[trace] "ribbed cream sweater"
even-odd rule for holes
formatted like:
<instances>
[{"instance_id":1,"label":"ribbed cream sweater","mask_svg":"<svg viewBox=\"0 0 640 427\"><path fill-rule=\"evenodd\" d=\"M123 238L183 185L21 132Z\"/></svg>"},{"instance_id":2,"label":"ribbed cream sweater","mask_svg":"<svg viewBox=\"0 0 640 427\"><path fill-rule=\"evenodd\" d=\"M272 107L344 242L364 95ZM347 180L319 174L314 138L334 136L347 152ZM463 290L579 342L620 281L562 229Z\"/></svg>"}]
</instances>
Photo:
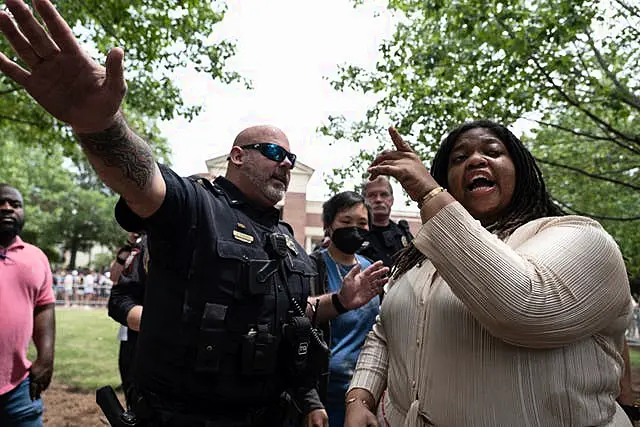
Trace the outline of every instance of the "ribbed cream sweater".
<instances>
[{"instance_id":1,"label":"ribbed cream sweater","mask_svg":"<svg viewBox=\"0 0 640 427\"><path fill-rule=\"evenodd\" d=\"M410 271L390 286L377 321L361 352L351 387L367 388L379 401L378 414L383 426L495 427L534 426L631 426L630 422L615 401L623 368L622 351L624 332L631 315L631 299L625 267L618 246L597 222L584 217L570 216L538 219L520 227L504 242L487 231L457 202L445 207L422 227L415 240L416 247L430 260Z\"/></svg>"}]
</instances>

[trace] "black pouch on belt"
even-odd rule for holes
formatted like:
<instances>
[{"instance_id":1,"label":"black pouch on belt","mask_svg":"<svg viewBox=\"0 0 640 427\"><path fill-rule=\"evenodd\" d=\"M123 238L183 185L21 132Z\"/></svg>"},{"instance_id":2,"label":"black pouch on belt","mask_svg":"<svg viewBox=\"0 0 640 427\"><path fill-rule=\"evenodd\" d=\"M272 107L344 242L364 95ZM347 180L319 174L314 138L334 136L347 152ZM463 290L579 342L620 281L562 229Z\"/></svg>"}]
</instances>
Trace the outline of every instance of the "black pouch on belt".
<instances>
[{"instance_id":1,"label":"black pouch on belt","mask_svg":"<svg viewBox=\"0 0 640 427\"><path fill-rule=\"evenodd\" d=\"M257 326L257 331L252 329L247 334L243 335L242 342L242 373L246 375L265 375L275 373L279 340L269 332L269 325L265 324L261 324Z\"/></svg>"},{"instance_id":2,"label":"black pouch on belt","mask_svg":"<svg viewBox=\"0 0 640 427\"><path fill-rule=\"evenodd\" d=\"M195 370L201 372L218 372L223 354L228 347L232 344L229 339L224 323L227 309L227 306L214 303L206 303L201 322L199 334Z\"/></svg>"}]
</instances>

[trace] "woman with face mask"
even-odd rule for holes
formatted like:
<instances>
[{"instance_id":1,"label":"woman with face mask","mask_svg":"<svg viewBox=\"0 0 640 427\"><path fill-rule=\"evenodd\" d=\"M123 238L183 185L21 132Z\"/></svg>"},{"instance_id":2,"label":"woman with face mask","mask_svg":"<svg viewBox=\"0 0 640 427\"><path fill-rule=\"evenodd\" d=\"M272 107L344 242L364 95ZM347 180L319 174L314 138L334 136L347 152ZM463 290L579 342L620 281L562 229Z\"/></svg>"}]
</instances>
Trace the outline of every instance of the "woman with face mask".
<instances>
[{"instance_id":1,"label":"woman with face mask","mask_svg":"<svg viewBox=\"0 0 640 427\"><path fill-rule=\"evenodd\" d=\"M351 309L342 306L343 294L351 292L344 288L355 271L365 271L373 262L356 253L366 239L371 216L369 208L361 194L351 191L345 191L334 196L324 203L322 216L325 230L330 238L330 246L318 250L311 255L316 262L319 273L319 279L315 290L316 294L332 293L333 299L339 315L324 327L325 337L331 349L328 384L322 384L321 388L331 427L344 425L345 396L361 347L377 316L380 303L379 288L368 294L368 302L364 302L359 308Z\"/></svg>"}]
</instances>

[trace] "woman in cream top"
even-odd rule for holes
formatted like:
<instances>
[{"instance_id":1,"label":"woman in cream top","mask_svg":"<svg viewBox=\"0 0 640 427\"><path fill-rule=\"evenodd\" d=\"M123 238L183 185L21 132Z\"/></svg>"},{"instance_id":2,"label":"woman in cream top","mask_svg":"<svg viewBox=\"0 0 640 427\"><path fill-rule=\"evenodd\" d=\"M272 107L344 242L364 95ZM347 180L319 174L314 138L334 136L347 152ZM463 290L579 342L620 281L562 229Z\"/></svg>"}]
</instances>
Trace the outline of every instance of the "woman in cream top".
<instances>
[{"instance_id":1,"label":"woman in cream top","mask_svg":"<svg viewBox=\"0 0 640 427\"><path fill-rule=\"evenodd\" d=\"M432 178L413 151L392 128L391 135L398 150L379 155L370 169L373 178L381 173L396 177L414 200L422 201L423 227L398 266L376 323L363 347L347 397L346 426L434 426L451 427L480 426L632 426L615 400L623 370L622 353L624 333L631 311L628 281L622 257L614 240L594 221L580 216L563 216L550 200L532 156L509 130L489 121L467 123L451 133L435 157Z\"/></svg>"}]
</instances>

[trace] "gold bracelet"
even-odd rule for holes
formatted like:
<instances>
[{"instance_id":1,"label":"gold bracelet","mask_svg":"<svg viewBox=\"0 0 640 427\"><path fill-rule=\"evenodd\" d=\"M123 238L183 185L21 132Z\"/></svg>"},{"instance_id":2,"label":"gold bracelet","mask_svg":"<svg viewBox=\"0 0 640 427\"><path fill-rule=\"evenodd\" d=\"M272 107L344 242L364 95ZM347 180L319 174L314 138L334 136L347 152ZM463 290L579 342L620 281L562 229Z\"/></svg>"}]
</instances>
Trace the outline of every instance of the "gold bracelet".
<instances>
[{"instance_id":1,"label":"gold bracelet","mask_svg":"<svg viewBox=\"0 0 640 427\"><path fill-rule=\"evenodd\" d=\"M418 203L418 208L420 209L430 200L439 194L447 191L446 189L440 186L429 191Z\"/></svg>"},{"instance_id":2,"label":"gold bracelet","mask_svg":"<svg viewBox=\"0 0 640 427\"><path fill-rule=\"evenodd\" d=\"M359 397L354 397L347 399L345 402L345 407L346 407L355 402L361 402L366 408L370 410L371 409L369 406L369 405L365 399L357 398Z\"/></svg>"}]
</instances>

